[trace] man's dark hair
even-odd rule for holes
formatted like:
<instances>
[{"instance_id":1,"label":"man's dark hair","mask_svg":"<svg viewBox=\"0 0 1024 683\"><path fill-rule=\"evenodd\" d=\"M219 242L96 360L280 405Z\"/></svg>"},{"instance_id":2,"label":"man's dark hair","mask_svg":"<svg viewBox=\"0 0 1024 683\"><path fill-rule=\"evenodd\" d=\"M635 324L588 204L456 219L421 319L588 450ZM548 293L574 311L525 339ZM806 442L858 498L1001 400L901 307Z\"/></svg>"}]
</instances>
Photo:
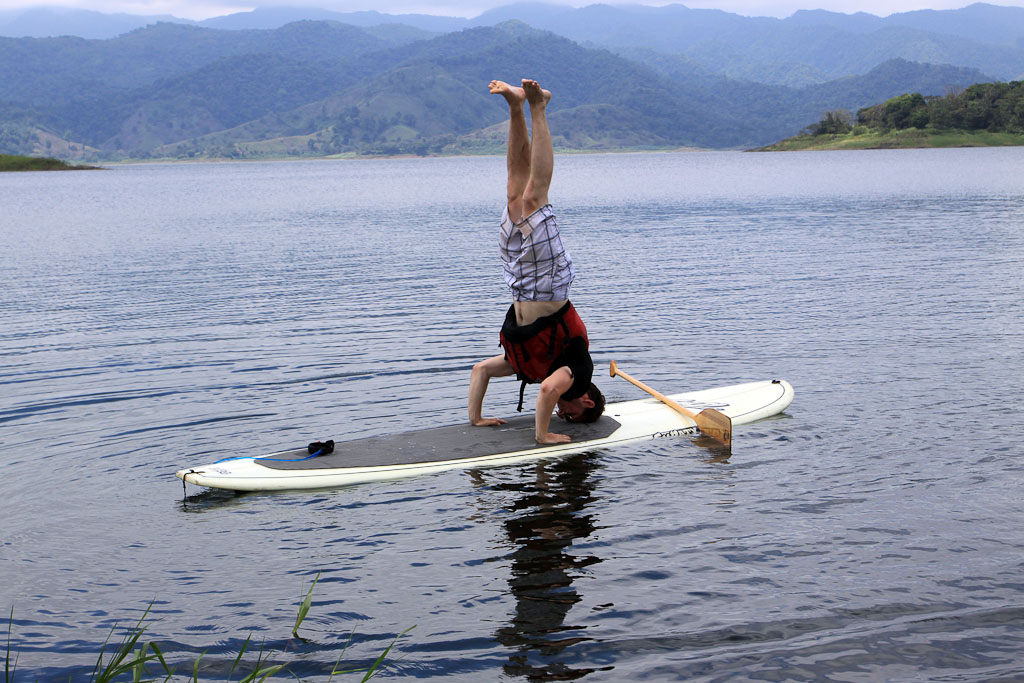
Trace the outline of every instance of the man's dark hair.
<instances>
[{"instance_id":1,"label":"man's dark hair","mask_svg":"<svg viewBox=\"0 0 1024 683\"><path fill-rule=\"evenodd\" d=\"M592 423L598 420L604 411L606 401L604 396L594 383L590 383L587 390L587 394L594 403L594 407L586 408L577 421L584 423Z\"/></svg>"}]
</instances>

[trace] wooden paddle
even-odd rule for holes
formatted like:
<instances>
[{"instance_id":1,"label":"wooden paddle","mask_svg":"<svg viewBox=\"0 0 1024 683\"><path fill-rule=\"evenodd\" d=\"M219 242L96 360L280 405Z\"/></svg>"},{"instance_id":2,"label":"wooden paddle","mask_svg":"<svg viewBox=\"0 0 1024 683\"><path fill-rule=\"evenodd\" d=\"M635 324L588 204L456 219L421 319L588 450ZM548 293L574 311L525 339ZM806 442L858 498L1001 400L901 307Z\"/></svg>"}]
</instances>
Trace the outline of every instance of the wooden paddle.
<instances>
[{"instance_id":1,"label":"wooden paddle","mask_svg":"<svg viewBox=\"0 0 1024 683\"><path fill-rule=\"evenodd\" d=\"M650 394L678 412L694 420L701 433L721 443L727 448L731 448L731 439L732 425L731 418L717 410L710 408L705 409L698 413L684 407L662 394L635 379L618 369L616 362L612 360L610 366L610 377L620 376L639 388Z\"/></svg>"}]
</instances>

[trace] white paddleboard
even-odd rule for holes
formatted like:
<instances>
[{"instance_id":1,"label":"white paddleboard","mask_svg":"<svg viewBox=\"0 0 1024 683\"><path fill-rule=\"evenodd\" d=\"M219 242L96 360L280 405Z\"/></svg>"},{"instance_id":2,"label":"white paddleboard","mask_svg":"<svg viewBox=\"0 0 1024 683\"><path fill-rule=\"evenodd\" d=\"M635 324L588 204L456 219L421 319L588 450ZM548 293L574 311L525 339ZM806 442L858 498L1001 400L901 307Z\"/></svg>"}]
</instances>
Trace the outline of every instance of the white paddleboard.
<instances>
[{"instance_id":1,"label":"white paddleboard","mask_svg":"<svg viewBox=\"0 0 1024 683\"><path fill-rule=\"evenodd\" d=\"M333 453L309 459L306 448L277 452L265 456L229 458L210 464L179 470L175 475L188 484L239 491L258 491L323 488L387 480L453 469L488 467L609 447L628 442L697 434L696 423L653 398L608 404L603 417L593 424L567 423L553 417L551 430L572 436L570 444L544 445L535 443L533 414L518 416L499 427L473 427L468 423L337 443ZM731 417L734 427L783 412L793 400L794 390L788 382L772 379L669 396L674 401L697 412L712 407Z\"/></svg>"}]
</instances>

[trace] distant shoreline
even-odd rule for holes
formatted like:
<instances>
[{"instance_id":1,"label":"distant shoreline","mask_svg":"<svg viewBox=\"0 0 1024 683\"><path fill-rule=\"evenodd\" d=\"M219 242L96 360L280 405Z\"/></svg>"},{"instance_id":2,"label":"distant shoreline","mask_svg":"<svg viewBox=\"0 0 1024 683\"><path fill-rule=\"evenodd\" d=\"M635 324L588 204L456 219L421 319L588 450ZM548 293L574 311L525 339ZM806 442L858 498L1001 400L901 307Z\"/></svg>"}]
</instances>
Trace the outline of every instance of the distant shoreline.
<instances>
[{"instance_id":1,"label":"distant shoreline","mask_svg":"<svg viewBox=\"0 0 1024 683\"><path fill-rule=\"evenodd\" d=\"M760 152L891 149L956 148L973 147L1024 146L1024 134L1001 132L924 129L909 128L885 133L874 131L869 132L820 135L804 134L785 139L771 145L750 150Z\"/></svg>"},{"instance_id":2,"label":"distant shoreline","mask_svg":"<svg viewBox=\"0 0 1024 683\"><path fill-rule=\"evenodd\" d=\"M874 133L822 135L799 135L762 147L745 149L739 148L722 149L691 147L675 147L659 149L641 149L631 148L588 150L555 148L556 154L569 156L611 154L672 154L679 153L824 151L1024 146L1024 134L952 131L923 131L909 129L885 134ZM338 161L361 161L415 159L462 158L492 156L505 156L503 152L457 153L420 155L408 154L382 155L346 153L342 155L308 156L271 155L258 157L128 158L92 162L111 166L157 164L180 164ZM100 166L78 165L52 158L15 156L0 154L0 171L83 170L103 170Z\"/></svg>"},{"instance_id":3,"label":"distant shoreline","mask_svg":"<svg viewBox=\"0 0 1024 683\"><path fill-rule=\"evenodd\" d=\"M100 170L100 166L74 165L58 159L49 157L31 157L0 154L0 172L41 171L91 170Z\"/></svg>"},{"instance_id":4,"label":"distant shoreline","mask_svg":"<svg viewBox=\"0 0 1024 683\"><path fill-rule=\"evenodd\" d=\"M277 155L234 157L229 156L221 157L208 156L184 157L119 158L92 162L113 165L133 164L214 163L236 162L243 163L278 161L359 161L389 159L420 159L465 158L499 156L503 158L506 154L504 149L491 151L470 153L466 152L438 153L422 155L410 154L359 154L350 152L342 154L317 156L311 155ZM638 148L580 149L562 148L555 146L556 155L569 155L576 156L610 154L658 154L724 152L736 152L751 151L739 148L723 149L692 147Z\"/></svg>"}]
</instances>

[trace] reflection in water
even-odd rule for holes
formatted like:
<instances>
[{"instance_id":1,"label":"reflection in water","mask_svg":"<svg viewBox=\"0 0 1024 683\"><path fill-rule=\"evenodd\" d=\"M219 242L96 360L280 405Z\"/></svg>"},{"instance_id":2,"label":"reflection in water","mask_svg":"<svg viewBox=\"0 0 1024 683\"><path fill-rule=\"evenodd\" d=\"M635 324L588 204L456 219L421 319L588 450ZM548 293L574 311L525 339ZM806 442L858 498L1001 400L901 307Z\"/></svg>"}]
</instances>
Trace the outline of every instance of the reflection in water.
<instances>
[{"instance_id":1,"label":"reflection in water","mask_svg":"<svg viewBox=\"0 0 1024 683\"><path fill-rule=\"evenodd\" d=\"M498 629L495 635L499 642L513 650L504 669L508 675L524 677L531 681L571 680L581 678L596 669L571 668L559 656L565 648L588 639L578 632L583 628L566 622L567 614L582 598L572 583L576 570L601 562L601 558L591 555L577 555L569 552L575 540L588 537L595 528L592 517L584 511L593 498L594 481L591 475L599 466L599 460L593 453L583 453L532 465L534 477L517 482L496 484L495 488L520 494L511 504L512 516L504 523L507 536L515 548L509 557L512 561L509 583L515 602L515 614L510 624Z\"/></svg>"},{"instance_id":2,"label":"reflection in water","mask_svg":"<svg viewBox=\"0 0 1024 683\"><path fill-rule=\"evenodd\" d=\"M187 489L180 503L180 511L188 513L203 512L210 509L218 509L228 505L234 505L241 499L252 496L244 492L210 488L212 489L204 489L197 493L189 494Z\"/></svg>"},{"instance_id":3,"label":"reflection in water","mask_svg":"<svg viewBox=\"0 0 1024 683\"><path fill-rule=\"evenodd\" d=\"M721 464L728 463L731 456L731 448L724 446L713 438L700 434L691 439L694 444L703 450L702 459L709 464Z\"/></svg>"}]
</instances>

